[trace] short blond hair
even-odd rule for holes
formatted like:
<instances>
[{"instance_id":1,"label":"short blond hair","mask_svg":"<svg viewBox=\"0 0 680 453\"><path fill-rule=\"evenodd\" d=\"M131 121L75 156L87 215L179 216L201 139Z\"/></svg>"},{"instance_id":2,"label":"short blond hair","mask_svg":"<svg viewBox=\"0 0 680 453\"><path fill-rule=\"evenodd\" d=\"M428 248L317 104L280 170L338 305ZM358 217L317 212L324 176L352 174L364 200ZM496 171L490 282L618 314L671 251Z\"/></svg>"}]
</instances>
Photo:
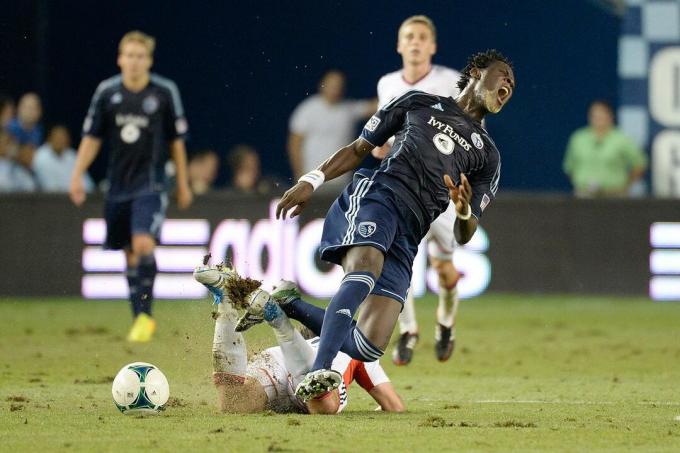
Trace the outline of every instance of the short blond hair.
<instances>
[{"instance_id":1,"label":"short blond hair","mask_svg":"<svg viewBox=\"0 0 680 453\"><path fill-rule=\"evenodd\" d=\"M405 20L401 24L398 31L398 35L400 35L403 28L408 25L415 23L422 24L429 28L432 34L434 42L437 36L436 32L436 28L432 20L428 16L422 15L416 15L409 17Z\"/></svg>"},{"instance_id":2,"label":"short blond hair","mask_svg":"<svg viewBox=\"0 0 680 453\"><path fill-rule=\"evenodd\" d=\"M136 42L141 44L145 46L148 51L150 56L153 56L154 51L156 42L155 38L140 31L135 30L127 33L123 36L119 44L119 53L122 53L124 45L130 42Z\"/></svg>"}]
</instances>

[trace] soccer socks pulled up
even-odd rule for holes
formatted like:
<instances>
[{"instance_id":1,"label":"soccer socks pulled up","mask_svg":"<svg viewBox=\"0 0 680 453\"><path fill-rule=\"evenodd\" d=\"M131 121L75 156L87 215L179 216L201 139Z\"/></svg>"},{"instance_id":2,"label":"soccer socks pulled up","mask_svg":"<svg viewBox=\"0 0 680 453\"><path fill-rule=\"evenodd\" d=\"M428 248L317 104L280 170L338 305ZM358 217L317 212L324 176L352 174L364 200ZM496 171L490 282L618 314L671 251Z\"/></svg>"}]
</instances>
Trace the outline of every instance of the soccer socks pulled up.
<instances>
[{"instance_id":1,"label":"soccer socks pulled up","mask_svg":"<svg viewBox=\"0 0 680 453\"><path fill-rule=\"evenodd\" d=\"M446 288L440 287L438 306L436 312L437 322L445 327L452 328L455 324L455 319L457 312L459 301L457 286L452 287L454 288Z\"/></svg>"},{"instance_id":2,"label":"soccer socks pulled up","mask_svg":"<svg viewBox=\"0 0 680 453\"><path fill-rule=\"evenodd\" d=\"M369 340L365 336L356 326L356 321L352 320L349 333L345 338L340 349L340 351L357 360L368 362L376 360L382 356L383 352ZM299 321L306 327L313 331L316 335L320 335L324 317L326 310L317 307L299 298L297 298L281 306L282 311L290 318ZM361 351L370 351L367 355Z\"/></svg>"},{"instance_id":3,"label":"soccer socks pulled up","mask_svg":"<svg viewBox=\"0 0 680 453\"><path fill-rule=\"evenodd\" d=\"M229 304L223 303L217 306L218 312L215 327L212 351L213 365L213 381L215 385L241 383L245 381L246 370L247 366L247 355L246 346L242 334L234 331L238 314Z\"/></svg>"},{"instance_id":4,"label":"soccer socks pulled up","mask_svg":"<svg viewBox=\"0 0 680 453\"><path fill-rule=\"evenodd\" d=\"M153 300L153 290L154 282L157 272L156 262L153 254L148 255L139 256L139 261L137 267L137 272L139 288L139 308L140 312L151 316L151 308Z\"/></svg>"},{"instance_id":5,"label":"soccer socks pulled up","mask_svg":"<svg viewBox=\"0 0 680 453\"><path fill-rule=\"evenodd\" d=\"M141 297L138 274L138 270L136 266L134 267L128 267L126 272L126 276L129 288L129 299L134 319L141 311Z\"/></svg>"},{"instance_id":6,"label":"soccer socks pulled up","mask_svg":"<svg viewBox=\"0 0 680 453\"><path fill-rule=\"evenodd\" d=\"M332 363L352 329L353 318L359 306L372 290L375 284L375 278L373 274L368 272L350 272L345 275L337 292L327 307L323 322L318 352L312 370L330 369ZM352 332L358 332L355 328ZM373 361L374 359L365 361Z\"/></svg>"},{"instance_id":7,"label":"soccer socks pulled up","mask_svg":"<svg viewBox=\"0 0 680 453\"><path fill-rule=\"evenodd\" d=\"M414 334L418 332L418 329L415 311L415 304L414 300L413 291L410 287L402 311L399 316L399 322L400 334L408 333L412 333Z\"/></svg>"},{"instance_id":8,"label":"soccer socks pulled up","mask_svg":"<svg viewBox=\"0 0 680 453\"><path fill-rule=\"evenodd\" d=\"M292 324L289 318L275 302L270 300L265 305L265 319L274 331L278 343L282 351L286 367L292 378L294 388L302 380L307 372L311 369L315 356L314 351Z\"/></svg>"}]
</instances>

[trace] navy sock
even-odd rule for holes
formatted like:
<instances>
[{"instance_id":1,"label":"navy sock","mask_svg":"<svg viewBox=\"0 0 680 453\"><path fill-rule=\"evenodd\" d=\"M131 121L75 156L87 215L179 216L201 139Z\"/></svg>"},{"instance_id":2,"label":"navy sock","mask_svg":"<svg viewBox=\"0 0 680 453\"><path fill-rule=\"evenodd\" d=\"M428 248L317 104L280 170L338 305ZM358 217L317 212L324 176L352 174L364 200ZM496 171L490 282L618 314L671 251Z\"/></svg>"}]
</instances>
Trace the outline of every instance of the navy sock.
<instances>
[{"instance_id":1,"label":"navy sock","mask_svg":"<svg viewBox=\"0 0 680 453\"><path fill-rule=\"evenodd\" d=\"M375 281L374 274L367 272L352 272L346 274L337 292L329 304L325 314L321 331L321 338L317 355L312 370L330 369L333 360L352 330L352 324L353 318L358 308L374 287Z\"/></svg>"},{"instance_id":2,"label":"navy sock","mask_svg":"<svg viewBox=\"0 0 680 453\"><path fill-rule=\"evenodd\" d=\"M155 258L153 254L140 256L137 268L140 292L140 312L151 316L151 308L153 300L153 288L157 270Z\"/></svg>"},{"instance_id":3,"label":"navy sock","mask_svg":"<svg viewBox=\"0 0 680 453\"><path fill-rule=\"evenodd\" d=\"M129 299L133 314L133 317L137 318L136 317L140 312L140 293L139 280L136 267L132 268L128 267L126 272L126 276L129 288Z\"/></svg>"},{"instance_id":4,"label":"navy sock","mask_svg":"<svg viewBox=\"0 0 680 453\"><path fill-rule=\"evenodd\" d=\"M340 350L354 359L366 362L370 362L379 359L383 352L369 340L364 335L356 326L356 321L351 321L351 328L349 333L342 343ZM287 316L300 322L318 336L321 334L324 316L326 311L299 298L297 298L281 306L281 308Z\"/></svg>"}]
</instances>

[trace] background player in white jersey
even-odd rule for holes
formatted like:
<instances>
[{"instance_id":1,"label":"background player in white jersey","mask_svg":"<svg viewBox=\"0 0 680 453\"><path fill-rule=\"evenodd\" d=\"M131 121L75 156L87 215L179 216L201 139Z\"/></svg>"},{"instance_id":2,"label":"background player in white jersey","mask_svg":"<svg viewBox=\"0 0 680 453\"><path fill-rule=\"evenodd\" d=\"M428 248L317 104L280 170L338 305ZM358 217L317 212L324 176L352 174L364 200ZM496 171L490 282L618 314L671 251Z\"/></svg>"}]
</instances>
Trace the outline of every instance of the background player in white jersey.
<instances>
[{"instance_id":1,"label":"background player in white jersey","mask_svg":"<svg viewBox=\"0 0 680 453\"><path fill-rule=\"evenodd\" d=\"M333 362L333 369L341 371L344 380L339 387L318 398L305 402L295 395L295 388L311 368L318 348L319 338L304 339L301 333L294 328L290 320L278 305L277 298L299 297L297 290L291 282L282 282L271 295L262 289L257 289L247 297L248 304L260 306L264 313L264 318L274 331L278 344L259 353L248 360L245 342L241 333L234 330L243 330L255 324L250 324L242 329L237 323L238 315L228 294L228 285L241 285L243 281L234 271L222 266L199 266L194 273L194 278L210 290L216 302L215 327L213 346L213 381L218 391L219 409L224 412L235 413L259 412L267 409L282 413L338 414L346 407L348 400L347 391L351 383L355 381L368 392L384 411L404 412L404 405L378 361L366 363L351 358L342 352L338 354Z\"/></svg>"},{"instance_id":2,"label":"background player in white jersey","mask_svg":"<svg viewBox=\"0 0 680 453\"><path fill-rule=\"evenodd\" d=\"M397 52L402 56L403 69L386 74L380 78L377 86L379 107L382 107L395 98L411 90L418 90L431 94L456 98L459 93L457 82L460 77L460 72L444 66L432 64L432 58L437 49L436 38L436 29L432 21L426 16L418 15L407 18L401 25L398 32ZM447 361L453 351L455 337L455 318L459 301L457 287L459 275L452 262L454 243L453 227L455 219L455 210L452 205L433 222L426 236L428 256L439 277L439 303L437 309L437 324L435 332L435 349L438 360ZM418 340L418 328L414 305L414 297L411 288L399 319L400 337L393 354L393 362L397 365L405 365L411 362L414 348ZM391 147L393 139L386 144L372 152L375 157L381 159L385 157Z\"/></svg>"}]
</instances>

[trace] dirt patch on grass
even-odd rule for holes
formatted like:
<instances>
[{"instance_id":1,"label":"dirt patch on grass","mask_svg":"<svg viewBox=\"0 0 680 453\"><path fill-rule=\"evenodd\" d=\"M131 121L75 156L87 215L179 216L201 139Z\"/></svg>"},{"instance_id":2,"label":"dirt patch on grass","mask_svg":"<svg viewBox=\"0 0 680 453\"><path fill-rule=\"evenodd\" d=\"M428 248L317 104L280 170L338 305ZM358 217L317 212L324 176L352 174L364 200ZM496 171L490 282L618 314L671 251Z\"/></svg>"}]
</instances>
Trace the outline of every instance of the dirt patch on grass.
<instances>
[{"instance_id":1,"label":"dirt patch on grass","mask_svg":"<svg viewBox=\"0 0 680 453\"><path fill-rule=\"evenodd\" d=\"M166 403L166 407L180 407L180 408L189 406L188 405L188 403L181 399L176 397L170 397Z\"/></svg>"},{"instance_id":2,"label":"dirt patch on grass","mask_svg":"<svg viewBox=\"0 0 680 453\"><path fill-rule=\"evenodd\" d=\"M85 326L81 328L69 328L64 331L67 336L94 335L106 335L110 333L109 328L102 326Z\"/></svg>"},{"instance_id":3,"label":"dirt patch on grass","mask_svg":"<svg viewBox=\"0 0 680 453\"><path fill-rule=\"evenodd\" d=\"M103 376L105 377L94 378L76 379L74 380L74 384L103 384L112 383L115 377L111 376Z\"/></svg>"},{"instance_id":4,"label":"dirt patch on grass","mask_svg":"<svg viewBox=\"0 0 680 453\"><path fill-rule=\"evenodd\" d=\"M493 424L493 427L506 428L535 428L538 426L532 422L522 422L515 420L508 420L501 422L497 422Z\"/></svg>"},{"instance_id":5,"label":"dirt patch on grass","mask_svg":"<svg viewBox=\"0 0 680 453\"><path fill-rule=\"evenodd\" d=\"M445 421L443 417L437 416L428 416L427 418L420 422L418 426L423 427L432 427L436 428L443 427L448 427L453 426L453 423Z\"/></svg>"},{"instance_id":6,"label":"dirt patch on grass","mask_svg":"<svg viewBox=\"0 0 680 453\"><path fill-rule=\"evenodd\" d=\"M19 411L24 409L24 405L20 404L11 404L10 407L10 412L12 412Z\"/></svg>"},{"instance_id":7,"label":"dirt patch on grass","mask_svg":"<svg viewBox=\"0 0 680 453\"><path fill-rule=\"evenodd\" d=\"M29 402L28 398L18 395L13 395L6 398L6 401L11 402Z\"/></svg>"}]
</instances>

